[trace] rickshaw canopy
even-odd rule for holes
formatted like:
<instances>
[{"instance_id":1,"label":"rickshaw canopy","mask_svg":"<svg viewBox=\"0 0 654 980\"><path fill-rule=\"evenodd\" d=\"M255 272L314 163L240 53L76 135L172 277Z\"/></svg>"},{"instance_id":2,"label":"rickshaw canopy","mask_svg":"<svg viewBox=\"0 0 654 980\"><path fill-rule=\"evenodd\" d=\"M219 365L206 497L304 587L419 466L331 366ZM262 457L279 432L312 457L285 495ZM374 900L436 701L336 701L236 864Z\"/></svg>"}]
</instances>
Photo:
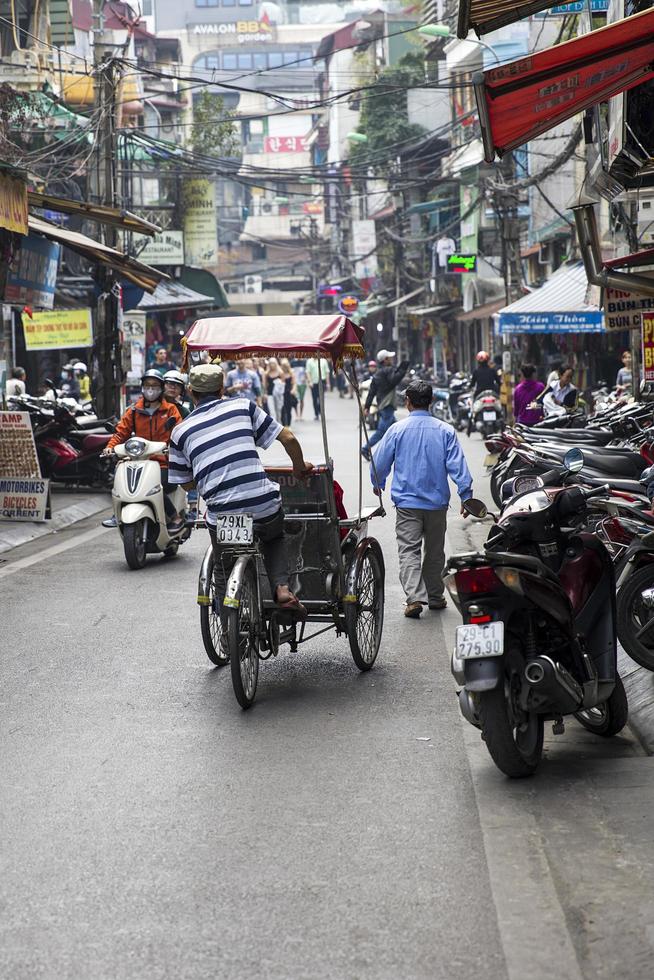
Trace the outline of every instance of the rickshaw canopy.
<instances>
[{"instance_id":1,"label":"rickshaw canopy","mask_svg":"<svg viewBox=\"0 0 654 980\"><path fill-rule=\"evenodd\" d=\"M364 357L363 339L365 331L342 313L298 316L261 316L209 317L196 320L182 340L186 358L189 351L208 350L215 359L257 356L286 358L295 357L323 357L331 359L336 368L346 358Z\"/></svg>"}]
</instances>

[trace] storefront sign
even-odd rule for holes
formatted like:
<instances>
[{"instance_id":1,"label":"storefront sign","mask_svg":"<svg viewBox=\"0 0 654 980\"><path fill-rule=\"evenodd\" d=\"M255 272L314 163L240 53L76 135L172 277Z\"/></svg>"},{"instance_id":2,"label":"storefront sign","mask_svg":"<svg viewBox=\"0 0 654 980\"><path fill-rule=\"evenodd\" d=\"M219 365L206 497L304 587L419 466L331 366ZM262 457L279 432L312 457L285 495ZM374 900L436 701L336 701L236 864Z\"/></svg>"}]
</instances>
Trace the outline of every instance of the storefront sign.
<instances>
[{"instance_id":1,"label":"storefront sign","mask_svg":"<svg viewBox=\"0 0 654 980\"><path fill-rule=\"evenodd\" d=\"M477 264L477 258L476 254L461 254L456 252L447 256L446 272L451 273L472 273L476 272Z\"/></svg>"},{"instance_id":2,"label":"storefront sign","mask_svg":"<svg viewBox=\"0 0 654 980\"><path fill-rule=\"evenodd\" d=\"M339 303L339 308L340 312L347 316L351 316L356 313L359 307L359 300L355 297L351 295L347 295L342 297Z\"/></svg>"},{"instance_id":3,"label":"storefront sign","mask_svg":"<svg viewBox=\"0 0 654 980\"><path fill-rule=\"evenodd\" d=\"M123 340L123 350L127 355L124 366L129 382L139 382L145 369L146 331L146 314L142 312L132 312L124 315L122 326Z\"/></svg>"},{"instance_id":4,"label":"storefront sign","mask_svg":"<svg viewBox=\"0 0 654 980\"><path fill-rule=\"evenodd\" d=\"M31 235L22 241L16 268L8 272L5 290L5 301L14 305L38 307L52 309L54 301L55 286L60 252L60 245L35 235Z\"/></svg>"},{"instance_id":5,"label":"storefront sign","mask_svg":"<svg viewBox=\"0 0 654 980\"><path fill-rule=\"evenodd\" d=\"M553 333L604 332L603 315L601 311L581 311L577 312L549 313L545 312L509 313L500 312L499 317L500 333Z\"/></svg>"},{"instance_id":6,"label":"storefront sign","mask_svg":"<svg viewBox=\"0 0 654 980\"><path fill-rule=\"evenodd\" d=\"M568 14L581 13L587 11L590 2L590 8L592 13L602 13L608 11L609 0L574 0L574 2L567 3L554 6L547 11L542 11L534 15L539 18L544 18L550 15L556 15L563 16Z\"/></svg>"},{"instance_id":7,"label":"storefront sign","mask_svg":"<svg viewBox=\"0 0 654 980\"><path fill-rule=\"evenodd\" d=\"M4 228L9 231L24 235L28 235L28 210L27 187L25 181L0 173L0 227Z\"/></svg>"},{"instance_id":8,"label":"storefront sign","mask_svg":"<svg viewBox=\"0 0 654 980\"><path fill-rule=\"evenodd\" d=\"M42 522L46 520L46 513L48 506L49 481L42 479L4 479L0 477L0 520Z\"/></svg>"},{"instance_id":9,"label":"storefront sign","mask_svg":"<svg viewBox=\"0 0 654 980\"><path fill-rule=\"evenodd\" d=\"M604 304L606 331L613 331L628 330L640 328L641 322L640 315L651 312L654 316L654 297L644 295L637 293L622 291L607 287L605 291L605 299Z\"/></svg>"},{"instance_id":10,"label":"storefront sign","mask_svg":"<svg viewBox=\"0 0 654 980\"><path fill-rule=\"evenodd\" d=\"M36 478L40 479L41 473L37 455L29 413L2 411L0 415L0 478L22 478L27 479Z\"/></svg>"},{"instance_id":11,"label":"storefront sign","mask_svg":"<svg viewBox=\"0 0 654 980\"><path fill-rule=\"evenodd\" d=\"M139 260L154 267L184 264L184 233L180 230L165 230L151 238L146 237L135 239L134 245L136 254Z\"/></svg>"},{"instance_id":12,"label":"storefront sign","mask_svg":"<svg viewBox=\"0 0 654 980\"><path fill-rule=\"evenodd\" d=\"M642 315L642 367L643 379L646 383L654 381L654 315Z\"/></svg>"},{"instance_id":13,"label":"storefront sign","mask_svg":"<svg viewBox=\"0 0 654 980\"><path fill-rule=\"evenodd\" d=\"M323 205L322 201L305 201L302 206L303 214L316 215L323 213Z\"/></svg>"},{"instance_id":14,"label":"storefront sign","mask_svg":"<svg viewBox=\"0 0 654 980\"><path fill-rule=\"evenodd\" d=\"M240 44L256 42L268 42L274 40L274 29L266 12L259 20L243 20L215 23L196 23L188 28L196 36L204 35L221 37L227 42L231 41Z\"/></svg>"},{"instance_id":15,"label":"storefront sign","mask_svg":"<svg viewBox=\"0 0 654 980\"><path fill-rule=\"evenodd\" d=\"M90 348L93 344L91 309L79 309L77 310L61 310L40 313L36 312L30 317L24 312L21 316L26 347L27 351L44 350L54 350L78 348Z\"/></svg>"},{"instance_id":16,"label":"storefront sign","mask_svg":"<svg viewBox=\"0 0 654 980\"><path fill-rule=\"evenodd\" d=\"M270 153L274 154L279 153L302 152L308 152L308 147L306 137L302 136L268 136L264 138L263 145L264 153Z\"/></svg>"},{"instance_id":17,"label":"storefront sign","mask_svg":"<svg viewBox=\"0 0 654 980\"><path fill-rule=\"evenodd\" d=\"M217 263L217 222L215 196L215 185L212 180L201 178L186 180L183 184L184 234L186 258L186 264L191 266L210 267Z\"/></svg>"}]
</instances>

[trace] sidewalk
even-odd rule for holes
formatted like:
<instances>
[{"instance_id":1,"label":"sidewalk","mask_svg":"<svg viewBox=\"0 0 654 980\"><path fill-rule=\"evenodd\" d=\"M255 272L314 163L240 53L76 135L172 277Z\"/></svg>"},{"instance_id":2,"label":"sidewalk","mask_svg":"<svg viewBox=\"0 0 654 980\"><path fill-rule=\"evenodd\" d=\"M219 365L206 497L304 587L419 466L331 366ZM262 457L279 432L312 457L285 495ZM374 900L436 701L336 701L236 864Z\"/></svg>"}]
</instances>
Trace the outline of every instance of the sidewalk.
<instances>
[{"instance_id":1,"label":"sidewalk","mask_svg":"<svg viewBox=\"0 0 654 980\"><path fill-rule=\"evenodd\" d=\"M51 493L52 518L42 523L32 522L22 522L0 521L0 554L4 553L42 536L55 533L86 518L111 508L111 497L108 492L87 490L78 492L55 490Z\"/></svg>"}]
</instances>

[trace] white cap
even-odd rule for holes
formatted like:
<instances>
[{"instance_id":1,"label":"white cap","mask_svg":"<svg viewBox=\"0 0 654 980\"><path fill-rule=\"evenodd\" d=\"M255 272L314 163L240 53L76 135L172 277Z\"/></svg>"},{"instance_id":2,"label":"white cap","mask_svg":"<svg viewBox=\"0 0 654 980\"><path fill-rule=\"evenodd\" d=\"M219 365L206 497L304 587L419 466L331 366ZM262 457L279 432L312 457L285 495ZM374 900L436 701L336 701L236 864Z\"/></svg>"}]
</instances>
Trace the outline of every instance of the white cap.
<instances>
[{"instance_id":1,"label":"white cap","mask_svg":"<svg viewBox=\"0 0 654 980\"><path fill-rule=\"evenodd\" d=\"M384 349L380 349L377 354L377 361L380 362L386 360L386 359L395 357L395 351L391 351Z\"/></svg>"}]
</instances>

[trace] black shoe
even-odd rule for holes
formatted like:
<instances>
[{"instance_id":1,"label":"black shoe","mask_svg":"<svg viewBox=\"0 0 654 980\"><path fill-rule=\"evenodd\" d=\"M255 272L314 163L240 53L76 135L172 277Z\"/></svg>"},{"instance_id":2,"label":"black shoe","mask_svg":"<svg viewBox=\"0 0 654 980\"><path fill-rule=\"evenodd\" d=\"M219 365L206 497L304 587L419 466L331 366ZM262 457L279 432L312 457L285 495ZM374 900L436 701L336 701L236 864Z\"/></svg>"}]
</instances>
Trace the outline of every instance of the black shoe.
<instances>
[{"instance_id":1,"label":"black shoe","mask_svg":"<svg viewBox=\"0 0 654 980\"><path fill-rule=\"evenodd\" d=\"M182 519L178 519L167 523L167 529L169 534L174 535L178 533L184 529L185 523Z\"/></svg>"},{"instance_id":2,"label":"black shoe","mask_svg":"<svg viewBox=\"0 0 654 980\"><path fill-rule=\"evenodd\" d=\"M439 610L445 609L447 606L447 602L444 596L429 601L429 609L434 611Z\"/></svg>"},{"instance_id":3,"label":"black shoe","mask_svg":"<svg viewBox=\"0 0 654 980\"><path fill-rule=\"evenodd\" d=\"M106 519L102 521L102 526L106 528L117 528L118 524L117 525L117 520L115 515L110 516L112 517Z\"/></svg>"}]
</instances>

